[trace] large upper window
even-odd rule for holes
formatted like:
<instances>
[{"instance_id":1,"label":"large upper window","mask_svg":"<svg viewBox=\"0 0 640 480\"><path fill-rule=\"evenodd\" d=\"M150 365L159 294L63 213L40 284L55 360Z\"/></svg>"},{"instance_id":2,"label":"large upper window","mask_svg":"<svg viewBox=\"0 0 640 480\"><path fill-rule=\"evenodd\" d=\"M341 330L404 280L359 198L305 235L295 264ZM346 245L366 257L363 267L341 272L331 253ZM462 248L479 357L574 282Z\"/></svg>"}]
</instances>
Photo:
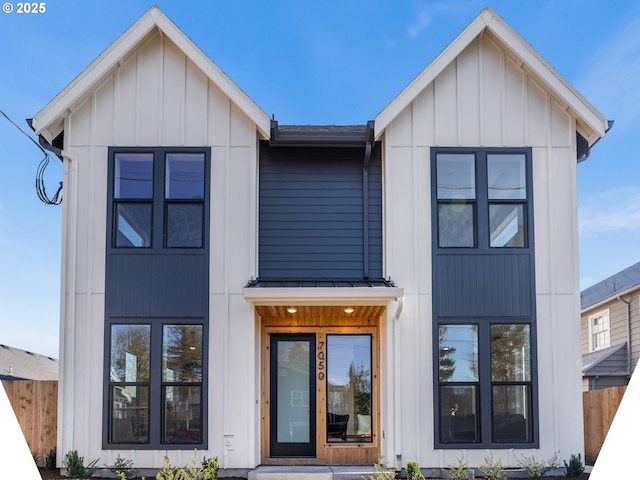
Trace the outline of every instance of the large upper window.
<instances>
[{"instance_id":1,"label":"large upper window","mask_svg":"<svg viewBox=\"0 0 640 480\"><path fill-rule=\"evenodd\" d=\"M112 173L113 225L112 246L116 248L204 248L206 198L208 190L207 174L208 168L208 150L188 148L184 149L119 149L112 149Z\"/></svg>"},{"instance_id":2,"label":"large upper window","mask_svg":"<svg viewBox=\"0 0 640 480\"><path fill-rule=\"evenodd\" d=\"M528 184L528 151L515 152L510 150L490 150L470 151L466 149L437 149L435 155L436 196L437 208L437 246L441 248L523 248L528 246L528 205L531 194Z\"/></svg>"},{"instance_id":3,"label":"large upper window","mask_svg":"<svg viewBox=\"0 0 640 480\"><path fill-rule=\"evenodd\" d=\"M111 324L109 344L110 348L107 430L107 444L136 444L167 448L172 445L202 445L204 441L203 380L203 324L151 323Z\"/></svg>"},{"instance_id":4,"label":"large upper window","mask_svg":"<svg viewBox=\"0 0 640 480\"><path fill-rule=\"evenodd\" d=\"M531 344L530 325L513 323L469 323L465 324L442 324L438 326L439 441L443 444L476 444L488 445L533 443L532 401Z\"/></svg>"}]
</instances>

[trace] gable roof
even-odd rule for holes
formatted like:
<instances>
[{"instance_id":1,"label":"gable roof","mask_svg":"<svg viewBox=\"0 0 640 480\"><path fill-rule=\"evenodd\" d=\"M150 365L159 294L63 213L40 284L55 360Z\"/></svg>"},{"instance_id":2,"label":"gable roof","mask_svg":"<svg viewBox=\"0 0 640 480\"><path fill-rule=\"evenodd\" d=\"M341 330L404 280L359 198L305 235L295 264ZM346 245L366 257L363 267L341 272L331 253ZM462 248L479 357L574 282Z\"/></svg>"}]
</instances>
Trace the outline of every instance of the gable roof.
<instances>
[{"instance_id":1,"label":"gable roof","mask_svg":"<svg viewBox=\"0 0 640 480\"><path fill-rule=\"evenodd\" d=\"M31 352L0 344L0 379L5 380L58 380L58 361L52 358Z\"/></svg>"},{"instance_id":2,"label":"gable roof","mask_svg":"<svg viewBox=\"0 0 640 480\"><path fill-rule=\"evenodd\" d=\"M32 118L32 127L37 135L43 135L49 143L58 132L52 129L59 128L60 121L66 112L92 92L114 68L151 33L157 29L170 40L255 123L260 134L265 138L269 137L270 122L269 117L198 48L157 6L153 6L136 22L117 39L49 103Z\"/></svg>"},{"instance_id":3,"label":"gable roof","mask_svg":"<svg viewBox=\"0 0 640 480\"><path fill-rule=\"evenodd\" d=\"M581 292L581 310L585 310L596 305L605 300L616 297L623 294L628 290L640 286L640 262L635 264L615 274L586 289Z\"/></svg>"},{"instance_id":4,"label":"gable roof","mask_svg":"<svg viewBox=\"0 0 640 480\"><path fill-rule=\"evenodd\" d=\"M379 138L382 133L393 120L397 116L480 35L487 31L500 41L503 47L527 66L527 72L531 74L571 111L577 119L577 130L587 141L590 146L604 136L609 127L608 120L579 93L517 33L499 16L488 6L388 105L375 117L376 137Z\"/></svg>"}]
</instances>

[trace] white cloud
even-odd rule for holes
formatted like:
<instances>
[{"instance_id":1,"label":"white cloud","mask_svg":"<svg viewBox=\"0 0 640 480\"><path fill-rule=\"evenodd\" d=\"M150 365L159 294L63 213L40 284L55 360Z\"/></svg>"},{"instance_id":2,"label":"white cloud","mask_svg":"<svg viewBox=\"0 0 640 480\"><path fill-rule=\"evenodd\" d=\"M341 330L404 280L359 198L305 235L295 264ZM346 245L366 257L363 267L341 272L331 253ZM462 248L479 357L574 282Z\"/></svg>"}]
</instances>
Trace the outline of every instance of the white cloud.
<instances>
[{"instance_id":1,"label":"white cloud","mask_svg":"<svg viewBox=\"0 0 640 480\"><path fill-rule=\"evenodd\" d=\"M423 4L418 7L414 18L410 25L407 28L407 33L410 38L417 38L432 22L432 16L428 5Z\"/></svg>"},{"instance_id":2,"label":"white cloud","mask_svg":"<svg viewBox=\"0 0 640 480\"><path fill-rule=\"evenodd\" d=\"M626 188L613 189L597 193L586 199L579 208L579 226L581 234L596 233L615 231L640 231L640 188Z\"/></svg>"}]
</instances>

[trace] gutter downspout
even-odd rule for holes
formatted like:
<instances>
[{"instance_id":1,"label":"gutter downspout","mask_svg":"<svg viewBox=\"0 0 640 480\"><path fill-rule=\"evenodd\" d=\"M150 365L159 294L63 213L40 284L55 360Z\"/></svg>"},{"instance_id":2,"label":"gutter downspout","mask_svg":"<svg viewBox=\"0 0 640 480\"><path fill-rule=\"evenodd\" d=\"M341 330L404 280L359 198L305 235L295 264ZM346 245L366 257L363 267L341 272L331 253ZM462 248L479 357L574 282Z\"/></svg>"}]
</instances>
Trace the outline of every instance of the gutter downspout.
<instances>
[{"instance_id":1,"label":"gutter downspout","mask_svg":"<svg viewBox=\"0 0 640 480\"><path fill-rule=\"evenodd\" d=\"M365 152L363 166L363 278L368 279L369 277L369 211L368 207L369 197L368 193L369 188L368 173L374 140L374 120L367 121L367 138L365 142Z\"/></svg>"},{"instance_id":2,"label":"gutter downspout","mask_svg":"<svg viewBox=\"0 0 640 480\"><path fill-rule=\"evenodd\" d=\"M626 337L627 367L626 375L630 376L632 372L631 365L632 361L631 358L631 302L628 301L622 298L622 296L618 296L616 299L626 304L627 308L626 309Z\"/></svg>"},{"instance_id":3,"label":"gutter downspout","mask_svg":"<svg viewBox=\"0 0 640 480\"><path fill-rule=\"evenodd\" d=\"M77 213L70 216L69 207L77 209L78 192L77 183L77 160L73 155L50 144L42 135L38 135L40 145L61 159L70 185L65 185L65 191L71 190L71 204L63 205L63 225L69 228L63 228L63 234L68 231L67 241L63 242L62 261L62 266L67 265L67 259L71 259L67 269L60 269L64 278L62 285L60 312L61 316L60 349L60 376L62 388L59 389L58 419L63 419L65 424L58 431L57 447L58 451L65 452L72 448L75 442L73 438L73 421L75 409L74 396L66 394L75 390L74 380L76 337L75 321L76 317L76 301L75 296L77 281L77 259L75 253L77 249ZM65 447L62 443L62 432L71 432L71 440ZM58 466L62 467L62 457L58 456ZM68 442L68 433L66 437Z\"/></svg>"}]
</instances>

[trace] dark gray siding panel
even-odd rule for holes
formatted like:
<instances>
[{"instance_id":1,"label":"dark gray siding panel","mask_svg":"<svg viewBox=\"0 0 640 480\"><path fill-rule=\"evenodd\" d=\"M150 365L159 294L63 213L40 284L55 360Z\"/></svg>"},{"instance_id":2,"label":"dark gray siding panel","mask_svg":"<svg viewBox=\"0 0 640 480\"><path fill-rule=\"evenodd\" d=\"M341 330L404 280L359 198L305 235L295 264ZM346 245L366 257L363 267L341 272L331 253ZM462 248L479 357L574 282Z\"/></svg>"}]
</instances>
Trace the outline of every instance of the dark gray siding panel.
<instances>
[{"instance_id":1,"label":"dark gray siding panel","mask_svg":"<svg viewBox=\"0 0 640 480\"><path fill-rule=\"evenodd\" d=\"M187 255L183 254L173 255L168 254L162 255L119 254L110 256L107 275L106 296L108 317L206 317L208 309L208 264L206 255Z\"/></svg>"},{"instance_id":2,"label":"dark gray siding panel","mask_svg":"<svg viewBox=\"0 0 640 480\"><path fill-rule=\"evenodd\" d=\"M370 278L382 278L382 179L380 145L375 146L368 171L368 188L365 197L363 175L364 149L308 148L272 148L262 142L260 153L259 184L259 277L264 278L343 278L356 279L365 277L365 251L369 250L367 259ZM364 199L368 195L367 222L365 222ZM365 237L369 240L365 249ZM368 236L363 232L368 228Z\"/></svg>"},{"instance_id":3,"label":"dark gray siding panel","mask_svg":"<svg viewBox=\"0 0 640 480\"><path fill-rule=\"evenodd\" d=\"M503 316L516 317L529 317L533 315L531 287L532 268L530 255L509 255L503 253L492 255L471 255L467 254L453 255L435 255L436 264L434 270L437 274L434 279L439 285L435 290L435 307L440 317L481 316L499 317Z\"/></svg>"}]
</instances>

